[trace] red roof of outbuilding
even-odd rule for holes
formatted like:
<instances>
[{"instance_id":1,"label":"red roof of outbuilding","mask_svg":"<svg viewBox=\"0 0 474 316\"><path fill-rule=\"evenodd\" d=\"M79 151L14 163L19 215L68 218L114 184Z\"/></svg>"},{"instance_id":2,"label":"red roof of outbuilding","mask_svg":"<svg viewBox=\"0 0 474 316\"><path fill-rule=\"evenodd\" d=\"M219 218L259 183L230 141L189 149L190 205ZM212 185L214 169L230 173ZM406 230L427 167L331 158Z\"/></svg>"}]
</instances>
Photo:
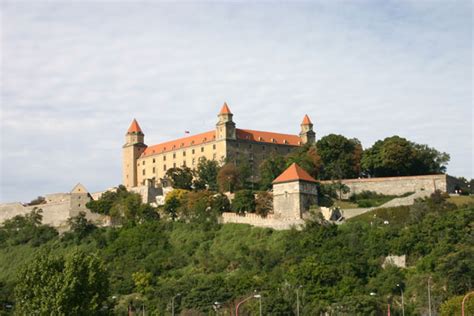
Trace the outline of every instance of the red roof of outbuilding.
<instances>
[{"instance_id":1,"label":"red roof of outbuilding","mask_svg":"<svg viewBox=\"0 0 474 316\"><path fill-rule=\"evenodd\" d=\"M304 117L303 121L302 121L301 125L307 125L312 124L312 123L308 115L306 114Z\"/></svg>"},{"instance_id":2,"label":"red roof of outbuilding","mask_svg":"<svg viewBox=\"0 0 474 316\"><path fill-rule=\"evenodd\" d=\"M139 132L143 133L137 121L135 120L137 119L133 119L133 120L127 132L128 133L132 133L136 132L135 133Z\"/></svg>"},{"instance_id":3,"label":"red roof of outbuilding","mask_svg":"<svg viewBox=\"0 0 474 316\"><path fill-rule=\"evenodd\" d=\"M225 102L222 107L219 114L232 114L229 107L228 106L226 102Z\"/></svg>"},{"instance_id":4,"label":"red roof of outbuilding","mask_svg":"<svg viewBox=\"0 0 474 316\"><path fill-rule=\"evenodd\" d=\"M298 181L317 182L314 178L310 176L307 172L298 165L294 163L289 167L272 182L273 184L294 181Z\"/></svg>"}]
</instances>

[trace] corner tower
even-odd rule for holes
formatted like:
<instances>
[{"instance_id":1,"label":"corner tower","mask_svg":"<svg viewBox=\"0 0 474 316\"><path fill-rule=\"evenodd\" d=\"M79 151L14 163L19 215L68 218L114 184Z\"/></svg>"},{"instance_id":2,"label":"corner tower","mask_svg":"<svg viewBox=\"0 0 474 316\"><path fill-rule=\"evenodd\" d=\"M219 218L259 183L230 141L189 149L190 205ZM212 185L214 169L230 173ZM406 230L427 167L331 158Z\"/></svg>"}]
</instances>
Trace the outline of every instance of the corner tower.
<instances>
[{"instance_id":1,"label":"corner tower","mask_svg":"<svg viewBox=\"0 0 474 316\"><path fill-rule=\"evenodd\" d=\"M313 125L308 115L305 115L303 120L300 126L301 126L301 131L299 135L304 145L305 144L310 143L310 144L315 143L316 139L316 135L314 131L313 130Z\"/></svg>"},{"instance_id":2,"label":"corner tower","mask_svg":"<svg viewBox=\"0 0 474 316\"><path fill-rule=\"evenodd\" d=\"M125 136L125 144L123 145L122 156L122 169L123 185L128 189L137 186L137 160L143 152L147 146L144 143L144 134L135 118L131 124Z\"/></svg>"},{"instance_id":3,"label":"corner tower","mask_svg":"<svg viewBox=\"0 0 474 316\"><path fill-rule=\"evenodd\" d=\"M227 104L228 103L224 103L218 115L218 122L216 125L216 140L229 139L236 139L235 123L232 121L233 116Z\"/></svg>"}]
</instances>

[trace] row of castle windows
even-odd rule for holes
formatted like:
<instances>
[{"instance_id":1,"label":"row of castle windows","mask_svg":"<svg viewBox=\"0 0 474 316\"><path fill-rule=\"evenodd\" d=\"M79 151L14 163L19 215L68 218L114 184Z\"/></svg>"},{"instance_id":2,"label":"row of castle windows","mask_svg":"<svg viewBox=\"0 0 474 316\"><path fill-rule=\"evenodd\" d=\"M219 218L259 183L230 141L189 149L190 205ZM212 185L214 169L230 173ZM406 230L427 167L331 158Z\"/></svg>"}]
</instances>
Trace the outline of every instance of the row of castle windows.
<instances>
[{"instance_id":1,"label":"row of castle windows","mask_svg":"<svg viewBox=\"0 0 474 316\"><path fill-rule=\"evenodd\" d=\"M182 154L184 158L186 155L186 151L183 151ZM192 149L191 152L194 156L195 152L195 149ZM163 155L163 161L166 161L166 155ZM173 153L173 159L177 158L176 157L176 153ZM214 143L213 145L213 150L217 149L216 148L216 146ZM204 147L201 147L201 152L204 152ZM154 164L156 161L156 160L154 157L152 161ZM145 165L145 160L143 160L142 165Z\"/></svg>"},{"instance_id":2,"label":"row of castle windows","mask_svg":"<svg viewBox=\"0 0 474 316\"><path fill-rule=\"evenodd\" d=\"M194 167L196 163L196 159L194 157L192 160L192 166ZM163 171L165 172L167 171L167 167L165 163L163 166ZM142 175L146 176L146 169L143 169L142 171ZM156 172L156 167L153 167L152 169L152 173L155 174ZM182 165L182 167L186 167L187 165L185 160ZM213 154L213 159L216 159L216 154ZM173 163L173 168L176 168L176 163Z\"/></svg>"}]
</instances>

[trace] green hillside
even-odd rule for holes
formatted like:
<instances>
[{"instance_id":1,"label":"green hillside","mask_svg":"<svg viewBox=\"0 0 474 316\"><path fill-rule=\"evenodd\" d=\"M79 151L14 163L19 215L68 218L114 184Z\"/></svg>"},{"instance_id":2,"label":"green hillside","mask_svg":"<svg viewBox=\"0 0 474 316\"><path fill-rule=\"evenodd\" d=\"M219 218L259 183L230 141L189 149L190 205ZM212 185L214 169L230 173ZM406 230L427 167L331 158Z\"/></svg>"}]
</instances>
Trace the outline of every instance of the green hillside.
<instances>
[{"instance_id":1,"label":"green hillside","mask_svg":"<svg viewBox=\"0 0 474 316\"><path fill-rule=\"evenodd\" d=\"M256 292L262 295L262 315L296 315L297 293L300 304L300 315L317 315L325 311L338 315L382 315L390 302L393 315L401 315L401 287L404 291L405 315L418 315L427 311L427 281L430 276L433 309L448 314L460 304L447 302L442 308L443 302L459 300L459 296L472 289L474 280L472 230L474 222L474 209L472 205L459 207L446 201L442 195L436 195L409 207L379 210L359 216L340 226L309 221L304 230L278 231L234 224L218 225L214 216L201 214L186 222L150 219L139 222L127 222L123 227L109 228L96 228L84 222L75 226L75 230L62 236L56 235L43 226L23 222L4 226L0 231L0 299L4 314L11 314L8 305L18 303L13 290L21 278L18 269L33 259L35 255L47 251L56 257L80 249L86 254L96 253L106 264L110 286L106 306L99 314L126 315L128 304L138 308L145 306L147 315L170 315L173 296L177 315L214 315L213 302L220 302L219 315L229 315L236 303ZM381 267L387 254L407 255L408 268ZM241 315L258 315L259 299L253 298L241 307Z\"/></svg>"}]
</instances>

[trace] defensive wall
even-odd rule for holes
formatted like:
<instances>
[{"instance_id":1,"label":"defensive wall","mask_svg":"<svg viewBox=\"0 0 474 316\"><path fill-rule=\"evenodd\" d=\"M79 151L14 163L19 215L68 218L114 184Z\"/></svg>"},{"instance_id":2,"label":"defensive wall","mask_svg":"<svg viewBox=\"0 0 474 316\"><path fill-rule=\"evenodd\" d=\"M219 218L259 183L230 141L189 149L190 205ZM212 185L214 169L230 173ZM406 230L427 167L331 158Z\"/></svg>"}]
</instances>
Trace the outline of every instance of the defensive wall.
<instances>
[{"instance_id":1,"label":"defensive wall","mask_svg":"<svg viewBox=\"0 0 474 316\"><path fill-rule=\"evenodd\" d=\"M300 228L304 223L303 219L298 218L276 218L273 214L269 214L265 217L252 213L248 213L241 215L235 213L229 212L223 212L220 220L222 224L229 223L248 224L254 226L270 228L277 230L287 230L293 228L291 227Z\"/></svg>"},{"instance_id":2,"label":"defensive wall","mask_svg":"<svg viewBox=\"0 0 474 316\"><path fill-rule=\"evenodd\" d=\"M438 174L434 175L411 176L395 177L366 178L362 179L344 179L340 181L349 187L350 192L341 197L346 198L355 193L360 193L363 191L373 191L381 194L390 195L401 195L408 192L415 192L424 191L430 193L439 190L449 193L453 193L456 187L460 182L459 180L451 176L444 174ZM322 184L330 184L335 182L331 180L326 181L321 181Z\"/></svg>"},{"instance_id":3,"label":"defensive wall","mask_svg":"<svg viewBox=\"0 0 474 316\"><path fill-rule=\"evenodd\" d=\"M24 205L18 202L0 204L0 224L7 220L19 215L24 215L29 213L36 208L42 210L42 223L59 228L63 228L67 227L67 221L70 217L77 216L81 211L85 212L87 218L97 224L102 224L104 220L104 217L98 214L91 213L85 206L92 198L85 188L81 184L77 184L70 193L57 193L45 195L45 202L37 205Z\"/></svg>"}]
</instances>

